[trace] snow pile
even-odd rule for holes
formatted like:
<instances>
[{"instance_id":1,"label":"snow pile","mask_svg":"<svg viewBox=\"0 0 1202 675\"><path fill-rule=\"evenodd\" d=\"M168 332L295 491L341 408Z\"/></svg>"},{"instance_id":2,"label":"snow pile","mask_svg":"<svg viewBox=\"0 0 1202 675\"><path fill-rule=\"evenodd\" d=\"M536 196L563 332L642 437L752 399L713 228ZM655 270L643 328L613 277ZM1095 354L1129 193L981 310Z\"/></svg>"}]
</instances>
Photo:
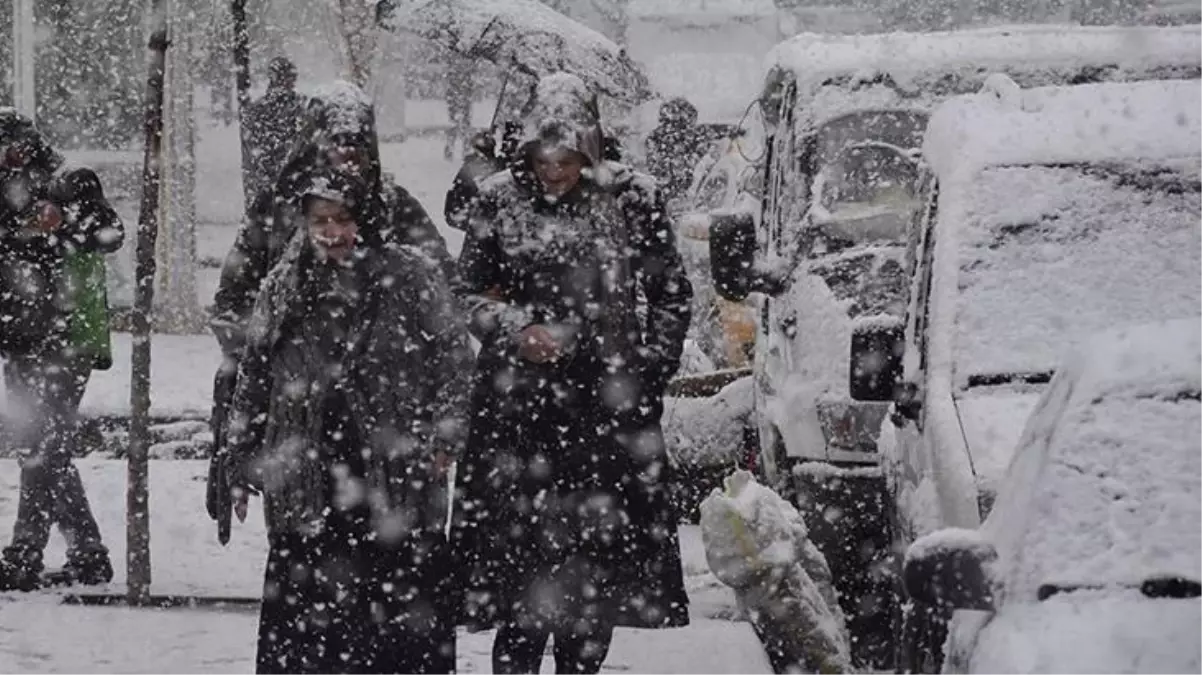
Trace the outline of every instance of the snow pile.
<instances>
[{"instance_id":1,"label":"snow pile","mask_svg":"<svg viewBox=\"0 0 1202 675\"><path fill-rule=\"evenodd\" d=\"M1195 157L1185 161L1195 168L1131 163L1082 167L1040 166L1001 167L986 170L977 178L958 236L959 291L955 339L956 382L962 386L971 374L1031 373L1053 371L1063 351L1093 333L1113 326L1163 320L1197 313L1202 303L1202 213ZM1182 151L1196 153L1199 141ZM1166 137L1186 142L1181 136L1167 132Z\"/></svg>"},{"instance_id":2,"label":"snow pile","mask_svg":"<svg viewBox=\"0 0 1202 675\"><path fill-rule=\"evenodd\" d=\"M996 557L996 550L984 539L979 531L960 528L946 528L918 538L907 550L905 557L907 563L936 559L955 552L969 552L978 560L985 561Z\"/></svg>"},{"instance_id":3,"label":"snow pile","mask_svg":"<svg viewBox=\"0 0 1202 675\"><path fill-rule=\"evenodd\" d=\"M715 490L701 505L701 527L708 565L718 578L735 589L762 633L771 635L788 660L806 672L850 672L850 654L845 624L832 583L830 570L823 556L809 539L805 521L794 507L770 489L756 482L747 471L737 471L725 480L725 491Z\"/></svg>"},{"instance_id":4,"label":"snow pile","mask_svg":"<svg viewBox=\"0 0 1202 675\"><path fill-rule=\"evenodd\" d=\"M753 407L753 377L744 377L729 384L711 398L666 398L662 423L665 442L677 464L691 466L734 466L744 442L744 429L749 422Z\"/></svg>"}]
</instances>

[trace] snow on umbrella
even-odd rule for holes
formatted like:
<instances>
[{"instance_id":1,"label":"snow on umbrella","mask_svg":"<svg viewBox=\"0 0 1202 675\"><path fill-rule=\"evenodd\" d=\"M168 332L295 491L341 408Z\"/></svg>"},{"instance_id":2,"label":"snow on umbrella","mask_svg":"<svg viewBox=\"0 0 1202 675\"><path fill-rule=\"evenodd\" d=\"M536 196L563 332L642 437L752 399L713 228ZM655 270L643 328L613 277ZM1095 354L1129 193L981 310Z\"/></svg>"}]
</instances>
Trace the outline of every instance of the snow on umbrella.
<instances>
[{"instance_id":1,"label":"snow on umbrella","mask_svg":"<svg viewBox=\"0 0 1202 675\"><path fill-rule=\"evenodd\" d=\"M560 71L572 72L605 95L635 104L648 100L653 95L647 77L620 46L594 30L534 0L421 0L397 12L385 10L380 22L384 27L412 32L465 56L489 60L501 66L511 66L537 77Z\"/></svg>"}]
</instances>

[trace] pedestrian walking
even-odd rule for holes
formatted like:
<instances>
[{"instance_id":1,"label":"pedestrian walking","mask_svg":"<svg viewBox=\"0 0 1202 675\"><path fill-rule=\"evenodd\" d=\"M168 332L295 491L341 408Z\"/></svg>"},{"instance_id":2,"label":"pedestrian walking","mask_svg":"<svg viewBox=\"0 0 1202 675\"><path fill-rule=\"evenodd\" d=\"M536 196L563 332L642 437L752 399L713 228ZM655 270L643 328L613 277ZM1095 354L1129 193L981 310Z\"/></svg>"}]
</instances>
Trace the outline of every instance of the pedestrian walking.
<instances>
[{"instance_id":1,"label":"pedestrian walking","mask_svg":"<svg viewBox=\"0 0 1202 675\"><path fill-rule=\"evenodd\" d=\"M596 673L606 658L615 625L654 628L686 625L688 616L674 513L669 495L673 477L659 425L664 389L678 366L689 319L691 290L674 243L674 231L653 178L602 158L603 141L595 98L577 76L560 73L543 79L512 166L482 183L460 260L460 289L473 333L481 343L473 394L470 439L458 471L458 503L452 537L463 579L467 623L498 628L492 661L495 673L537 673L547 641L553 637L557 673Z\"/></svg>"},{"instance_id":2,"label":"pedestrian walking","mask_svg":"<svg viewBox=\"0 0 1202 675\"><path fill-rule=\"evenodd\" d=\"M297 70L294 64L286 57L276 57L269 62L267 89L262 97L248 104L242 120L246 126L242 138L247 147L243 155L243 181L245 204L249 209L258 194L275 180L292 145L301 130L306 101L296 90Z\"/></svg>"},{"instance_id":3,"label":"pedestrian walking","mask_svg":"<svg viewBox=\"0 0 1202 675\"><path fill-rule=\"evenodd\" d=\"M71 459L75 449L78 408L92 370L111 366L103 254L118 250L124 241L123 224L106 199L98 176L88 168L63 168L61 157L51 148L30 120L10 108L0 108L0 349L8 398L5 417L6 440L22 450L19 499L11 542L0 557L0 590L33 590L46 583L104 584L112 579L112 566L78 471ZM55 524L67 540L67 558L63 569L44 575L43 553Z\"/></svg>"},{"instance_id":4,"label":"pedestrian walking","mask_svg":"<svg viewBox=\"0 0 1202 675\"><path fill-rule=\"evenodd\" d=\"M467 335L440 267L415 247L390 244L380 233L389 223L360 177L325 169L307 176L298 192L303 223L260 292L253 314L232 408L228 452L223 455L236 513L244 517L249 492L262 493L269 540L256 660L258 673L450 673L455 665L454 609L445 532L448 498L445 472L466 438L466 397L472 365Z\"/></svg>"}]
</instances>

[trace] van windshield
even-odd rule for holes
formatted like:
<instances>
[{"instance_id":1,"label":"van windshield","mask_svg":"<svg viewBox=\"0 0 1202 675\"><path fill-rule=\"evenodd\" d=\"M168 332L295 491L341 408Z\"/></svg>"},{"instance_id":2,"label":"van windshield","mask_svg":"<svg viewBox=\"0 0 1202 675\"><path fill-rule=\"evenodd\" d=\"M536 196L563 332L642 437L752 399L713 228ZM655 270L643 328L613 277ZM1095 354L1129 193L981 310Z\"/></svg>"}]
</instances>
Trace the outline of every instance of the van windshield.
<instances>
[{"instance_id":1,"label":"van windshield","mask_svg":"<svg viewBox=\"0 0 1202 675\"><path fill-rule=\"evenodd\" d=\"M959 299L954 328L956 382L961 388L1010 373L1050 372L1064 353L1092 333L1118 325L1143 323L1196 315L1202 300L1202 213L1198 158L1192 157L1173 162L999 167L983 171L961 204L949 194L941 203L941 218L955 218L960 222L940 221L957 229Z\"/></svg>"}]
</instances>

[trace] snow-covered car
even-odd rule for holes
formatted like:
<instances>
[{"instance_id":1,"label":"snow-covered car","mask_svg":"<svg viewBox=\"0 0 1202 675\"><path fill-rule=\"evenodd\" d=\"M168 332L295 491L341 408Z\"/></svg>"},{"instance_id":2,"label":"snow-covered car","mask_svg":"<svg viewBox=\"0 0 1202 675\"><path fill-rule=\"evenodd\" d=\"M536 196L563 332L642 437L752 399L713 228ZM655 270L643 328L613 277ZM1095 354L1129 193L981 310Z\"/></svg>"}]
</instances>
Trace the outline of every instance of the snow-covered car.
<instances>
[{"instance_id":1,"label":"snow-covered car","mask_svg":"<svg viewBox=\"0 0 1202 675\"><path fill-rule=\"evenodd\" d=\"M761 217L713 219L709 244L715 288L730 301L754 297L759 307L755 348L755 421L760 441L756 463L765 483L796 499L813 521L836 511L840 516L814 535L836 574L860 664L875 667L892 666L900 590L893 575L895 493L887 483L878 442L892 399L873 401L852 397L852 356L863 336L900 331L905 324L920 255L921 223L928 221L937 194L921 147L931 110L951 97L984 90L995 101L1014 99L1018 90L1043 85L1173 79L1196 80L1202 72L1202 36L1196 28L1116 27L1083 28L1063 25L995 28L946 33L843 36L804 34L777 46L771 56L761 105L768 135ZM974 129L958 142L971 145Z\"/></svg>"},{"instance_id":2,"label":"snow-covered car","mask_svg":"<svg viewBox=\"0 0 1202 675\"><path fill-rule=\"evenodd\" d=\"M976 528L990 509L1024 423L1052 377L1059 354L1108 327L1195 315L1202 304L1202 184L1199 173L1202 132L1202 85L1196 80L1049 87L1022 91L1004 101L989 93L956 98L933 113L922 151L937 181L915 236L913 284L904 327L896 323L861 327L853 337L850 387L854 399L893 404L878 442L893 511L890 525L896 547L943 527Z\"/></svg>"},{"instance_id":3,"label":"snow-covered car","mask_svg":"<svg viewBox=\"0 0 1202 675\"><path fill-rule=\"evenodd\" d=\"M918 616L930 616L937 625L950 613L946 644L941 631L927 625L926 661L910 664L917 668L938 666L940 646L947 644L943 672L1050 672L1197 673L1202 667L1202 409L1202 316L1111 330L1071 350L1036 405L1024 429L992 511L979 530L941 530L916 541L908 551L904 575L907 589L919 604Z\"/></svg>"}]
</instances>

